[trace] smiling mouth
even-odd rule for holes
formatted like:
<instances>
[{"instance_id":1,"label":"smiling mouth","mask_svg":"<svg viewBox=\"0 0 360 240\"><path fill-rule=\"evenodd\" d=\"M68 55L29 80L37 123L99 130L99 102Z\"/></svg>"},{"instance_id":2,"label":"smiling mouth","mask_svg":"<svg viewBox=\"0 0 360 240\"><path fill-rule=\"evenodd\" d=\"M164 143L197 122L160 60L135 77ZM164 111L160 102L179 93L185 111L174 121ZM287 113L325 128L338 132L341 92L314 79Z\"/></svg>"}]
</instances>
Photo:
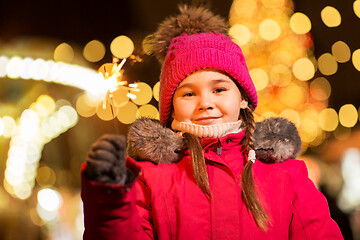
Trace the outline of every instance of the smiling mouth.
<instances>
[{"instance_id":1,"label":"smiling mouth","mask_svg":"<svg viewBox=\"0 0 360 240\"><path fill-rule=\"evenodd\" d=\"M201 125L204 125L215 124L213 123L221 117L203 117L205 118L200 118L195 120L194 122Z\"/></svg>"}]
</instances>

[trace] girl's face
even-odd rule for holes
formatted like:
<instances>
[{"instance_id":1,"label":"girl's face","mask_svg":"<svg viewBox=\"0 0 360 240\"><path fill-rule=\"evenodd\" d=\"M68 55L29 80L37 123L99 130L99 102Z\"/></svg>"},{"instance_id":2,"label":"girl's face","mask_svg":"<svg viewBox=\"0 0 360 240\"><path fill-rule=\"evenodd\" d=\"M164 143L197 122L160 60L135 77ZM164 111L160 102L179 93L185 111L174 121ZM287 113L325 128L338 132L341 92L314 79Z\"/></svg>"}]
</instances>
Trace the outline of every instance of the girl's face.
<instances>
[{"instance_id":1,"label":"girl's face","mask_svg":"<svg viewBox=\"0 0 360 240\"><path fill-rule=\"evenodd\" d=\"M198 124L203 125L209 125L221 123L228 123L238 121L240 112L240 109L246 108L248 103L242 99L241 94L237 86L229 76L214 70L200 70L188 76L180 83L175 92L173 98L173 105L174 111L172 117L178 121Z\"/></svg>"}]
</instances>

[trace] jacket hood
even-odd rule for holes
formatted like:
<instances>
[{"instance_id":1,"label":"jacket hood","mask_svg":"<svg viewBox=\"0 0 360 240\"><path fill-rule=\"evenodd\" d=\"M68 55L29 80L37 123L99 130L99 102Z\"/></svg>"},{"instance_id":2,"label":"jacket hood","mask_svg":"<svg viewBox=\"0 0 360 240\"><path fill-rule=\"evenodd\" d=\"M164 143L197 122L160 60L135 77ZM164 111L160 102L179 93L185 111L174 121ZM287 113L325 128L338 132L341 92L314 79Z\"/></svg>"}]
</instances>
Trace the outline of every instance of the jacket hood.
<instances>
[{"instance_id":1,"label":"jacket hood","mask_svg":"<svg viewBox=\"0 0 360 240\"><path fill-rule=\"evenodd\" d=\"M157 120L146 118L142 118L135 121L131 126L128 133L128 141L127 148L129 156L138 161L150 161L156 164L161 163L172 163L180 161L183 155L182 152L185 148L183 139L172 130L164 126ZM301 140L298 132L294 124L283 118L270 118L256 123L254 135L254 145L257 159L266 163L270 163L281 162L289 158L296 158L301 150Z\"/></svg>"}]
</instances>

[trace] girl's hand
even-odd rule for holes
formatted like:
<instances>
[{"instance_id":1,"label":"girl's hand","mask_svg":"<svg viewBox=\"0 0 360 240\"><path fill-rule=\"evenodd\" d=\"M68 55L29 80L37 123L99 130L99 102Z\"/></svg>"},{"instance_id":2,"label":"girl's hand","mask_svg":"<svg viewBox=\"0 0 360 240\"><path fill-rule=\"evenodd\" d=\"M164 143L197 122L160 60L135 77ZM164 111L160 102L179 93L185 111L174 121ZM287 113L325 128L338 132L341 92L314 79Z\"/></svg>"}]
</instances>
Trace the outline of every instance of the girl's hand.
<instances>
[{"instance_id":1,"label":"girl's hand","mask_svg":"<svg viewBox=\"0 0 360 240\"><path fill-rule=\"evenodd\" d=\"M89 179L104 183L113 184L125 184L126 178L125 150L126 146L125 137L120 135L110 134L106 134L99 138L92 146L87 156L86 161L87 165L85 170L86 174Z\"/></svg>"}]
</instances>

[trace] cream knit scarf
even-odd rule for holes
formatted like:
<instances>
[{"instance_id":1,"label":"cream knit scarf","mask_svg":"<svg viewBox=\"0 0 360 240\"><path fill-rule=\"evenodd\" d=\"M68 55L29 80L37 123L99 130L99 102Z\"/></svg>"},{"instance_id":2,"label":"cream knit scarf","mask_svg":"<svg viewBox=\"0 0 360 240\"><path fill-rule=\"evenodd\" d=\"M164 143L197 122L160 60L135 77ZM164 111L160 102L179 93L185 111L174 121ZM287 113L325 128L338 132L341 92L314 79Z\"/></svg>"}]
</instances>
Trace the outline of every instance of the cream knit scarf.
<instances>
[{"instance_id":1,"label":"cream knit scarf","mask_svg":"<svg viewBox=\"0 0 360 240\"><path fill-rule=\"evenodd\" d=\"M236 122L227 123L223 123L211 125L202 125L191 123L183 122L179 122L175 119L174 119L171 126L173 130L189 133L201 138L209 137L218 138L219 138L228 134L233 133L237 133L243 130L242 125L242 121L240 120Z\"/></svg>"}]
</instances>

